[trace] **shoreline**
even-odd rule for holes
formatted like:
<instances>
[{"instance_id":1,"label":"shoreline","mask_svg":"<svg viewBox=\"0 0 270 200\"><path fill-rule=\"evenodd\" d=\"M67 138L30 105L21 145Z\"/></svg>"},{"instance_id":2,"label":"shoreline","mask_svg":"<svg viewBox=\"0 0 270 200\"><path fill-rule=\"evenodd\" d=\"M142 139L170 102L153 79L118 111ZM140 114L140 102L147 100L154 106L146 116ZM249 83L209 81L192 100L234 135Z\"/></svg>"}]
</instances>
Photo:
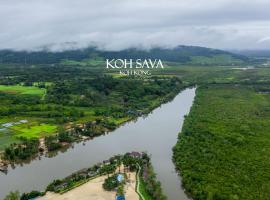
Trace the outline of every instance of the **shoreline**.
<instances>
[{"instance_id":1,"label":"shoreline","mask_svg":"<svg viewBox=\"0 0 270 200\"><path fill-rule=\"evenodd\" d=\"M184 85L176 89L178 90L173 93L168 93L164 98L160 99L159 103L150 108L149 108L143 113L137 116L132 117L129 119L117 125L116 126L116 127L112 129L108 129L103 133L94 137L86 136L81 135L80 138L73 141L64 145L60 144L63 145L59 149L51 151L45 152L38 152L37 155L34 155L26 159L22 160L1 160L4 151L0 152L0 173L1 171L1 165L5 165L6 166L2 172L8 173L8 170L10 165L26 164L32 163L31 162L41 156L48 154L52 155L55 154L57 155L58 153L71 147L74 143L79 142L83 142L85 141L94 139L103 135L108 134L118 128L125 125L125 124L142 117L149 115L152 111L166 103L170 102L171 101L182 91L193 86L188 84L189 85ZM80 126L85 126L86 123L82 123L80 124L76 124ZM45 139L43 138L39 138L39 141ZM54 134L57 135L57 134L58 133Z\"/></svg>"}]
</instances>

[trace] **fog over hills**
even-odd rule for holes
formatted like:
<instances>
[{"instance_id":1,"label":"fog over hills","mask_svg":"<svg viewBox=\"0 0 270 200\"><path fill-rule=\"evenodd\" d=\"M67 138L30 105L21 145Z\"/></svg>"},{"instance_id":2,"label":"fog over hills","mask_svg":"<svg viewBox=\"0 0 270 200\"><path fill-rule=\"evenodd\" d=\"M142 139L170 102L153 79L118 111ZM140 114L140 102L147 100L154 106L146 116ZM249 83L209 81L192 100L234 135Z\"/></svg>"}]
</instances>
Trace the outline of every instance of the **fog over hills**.
<instances>
[{"instance_id":1,"label":"fog over hills","mask_svg":"<svg viewBox=\"0 0 270 200\"><path fill-rule=\"evenodd\" d=\"M91 58L100 57L108 59L161 59L167 61L186 63L188 63L196 58L202 58L211 59L209 58L221 59L225 56L228 59L233 61L234 60L244 62L248 60L248 58L244 56L220 50L208 48L193 46L177 46L179 47L168 49L170 48L155 48L147 50L137 49L133 48L117 51L108 51L100 50L97 48L91 47L83 49L61 51L57 52L46 51L46 50L33 52L29 51L24 51L2 50L0 52L0 63L14 63L37 64L47 64L58 63L64 60L73 60L78 61Z\"/></svg>"}]
</instances>

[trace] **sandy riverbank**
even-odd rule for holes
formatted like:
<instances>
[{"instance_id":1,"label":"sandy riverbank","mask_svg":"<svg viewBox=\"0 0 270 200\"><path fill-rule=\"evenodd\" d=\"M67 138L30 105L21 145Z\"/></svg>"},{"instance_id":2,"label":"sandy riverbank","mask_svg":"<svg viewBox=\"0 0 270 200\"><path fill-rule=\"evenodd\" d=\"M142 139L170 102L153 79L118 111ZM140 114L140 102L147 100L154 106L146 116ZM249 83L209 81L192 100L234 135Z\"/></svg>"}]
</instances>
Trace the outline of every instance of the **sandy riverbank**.
<instances>
[{"instance_id":1,"label":"sandy riverbank","mask_svg":"<svg viewBox=\"0 0 270 200\"><path fill-rule=\"evenodd\" d=\"M63 194L62 195L50 192L47 192L45 196L38 198L38 200L72 200L76 199L79 200L115 200L115 198L116 192L109 192L104 190L102 186L102 185L107 177L108 176L101 176L90 181L74 189ZM127 173L128 179L129 179L126 184L125 189L126 194L125 192L126 199L133 200L139 200L139 196L138 195L135 191L136 181L136 173L132 172L134 173Z\"/></svg>"}]
</instances>

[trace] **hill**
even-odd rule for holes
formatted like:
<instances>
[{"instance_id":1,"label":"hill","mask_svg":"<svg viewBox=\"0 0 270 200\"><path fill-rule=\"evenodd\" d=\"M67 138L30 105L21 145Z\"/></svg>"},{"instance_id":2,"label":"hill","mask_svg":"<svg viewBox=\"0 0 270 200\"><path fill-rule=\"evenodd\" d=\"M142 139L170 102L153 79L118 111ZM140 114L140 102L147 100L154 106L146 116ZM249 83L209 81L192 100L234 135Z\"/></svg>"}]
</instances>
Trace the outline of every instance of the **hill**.
<instances>
[{"instance_id":1,"label":"hill","mask_svg":"<svg viewBox=\"0 0 270 200\"><path fill-rule=\"evenodd\" d=\"M23 51L1 50L0 53L0 63L7 63L30 64L51 64L58 63L64 60L80 61L93 58L100 57L108 59L118 58L127 59L149 59L160 59L166 61L174 62L178 62L186 64L205 65L240 65L244 63L248 62L249 59L245 56L240 55L220 50L201 47L191 46L179 46L172 49L154 48L149 50L129 49L118 51L103 51L96 48L89 48L77 50L71 50L59 52L42 51L32 52Z\"/></svg>"}]
</instances>

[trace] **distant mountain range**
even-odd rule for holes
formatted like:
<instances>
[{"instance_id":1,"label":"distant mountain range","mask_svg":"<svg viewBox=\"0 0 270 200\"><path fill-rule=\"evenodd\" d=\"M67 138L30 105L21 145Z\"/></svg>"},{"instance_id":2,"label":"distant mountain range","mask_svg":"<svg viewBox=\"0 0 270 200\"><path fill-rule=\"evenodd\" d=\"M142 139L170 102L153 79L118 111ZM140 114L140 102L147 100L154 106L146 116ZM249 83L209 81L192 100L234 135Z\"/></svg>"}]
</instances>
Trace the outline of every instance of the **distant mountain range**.
<instances>
[{"instance_id":1,"label":"distant mountain range","mask_svg":"<svg viewBox=\"0 0 270 200\"><path fill-rule=\"evenodd\" d=\"M270 56L270 50L268 49L264 49L266 50L260 49L262 50L234 50L230 51L236 54L239 54L250 57L265 57L269 58Z\"/></svg>"},{"instance_id":2,"label":"distant mountain range","mask_svg":"<svg viewBox=\"0 0 270 200\"><path fill-rule=\"evenodd\" d=\"M80 61L85 59L89 59L97 57L101 57L105 59L115 59L119 58L124 59L160 59L165 61L185 63L186 64L216 65L221 64L227 65L240 64L247 62L249 58L245 56L220 50L201 47L193 46L179 46L172 49L154 48L150 50L129 49L118 51L103 51L96 48L89 48L77 50L69 50L60 52L40 51L36 52L20 51L4 50L0 50L0 63L7 63L30 64L49 64L58 63L64 60L69 60Z\"/></svg>"}]
</instances>

